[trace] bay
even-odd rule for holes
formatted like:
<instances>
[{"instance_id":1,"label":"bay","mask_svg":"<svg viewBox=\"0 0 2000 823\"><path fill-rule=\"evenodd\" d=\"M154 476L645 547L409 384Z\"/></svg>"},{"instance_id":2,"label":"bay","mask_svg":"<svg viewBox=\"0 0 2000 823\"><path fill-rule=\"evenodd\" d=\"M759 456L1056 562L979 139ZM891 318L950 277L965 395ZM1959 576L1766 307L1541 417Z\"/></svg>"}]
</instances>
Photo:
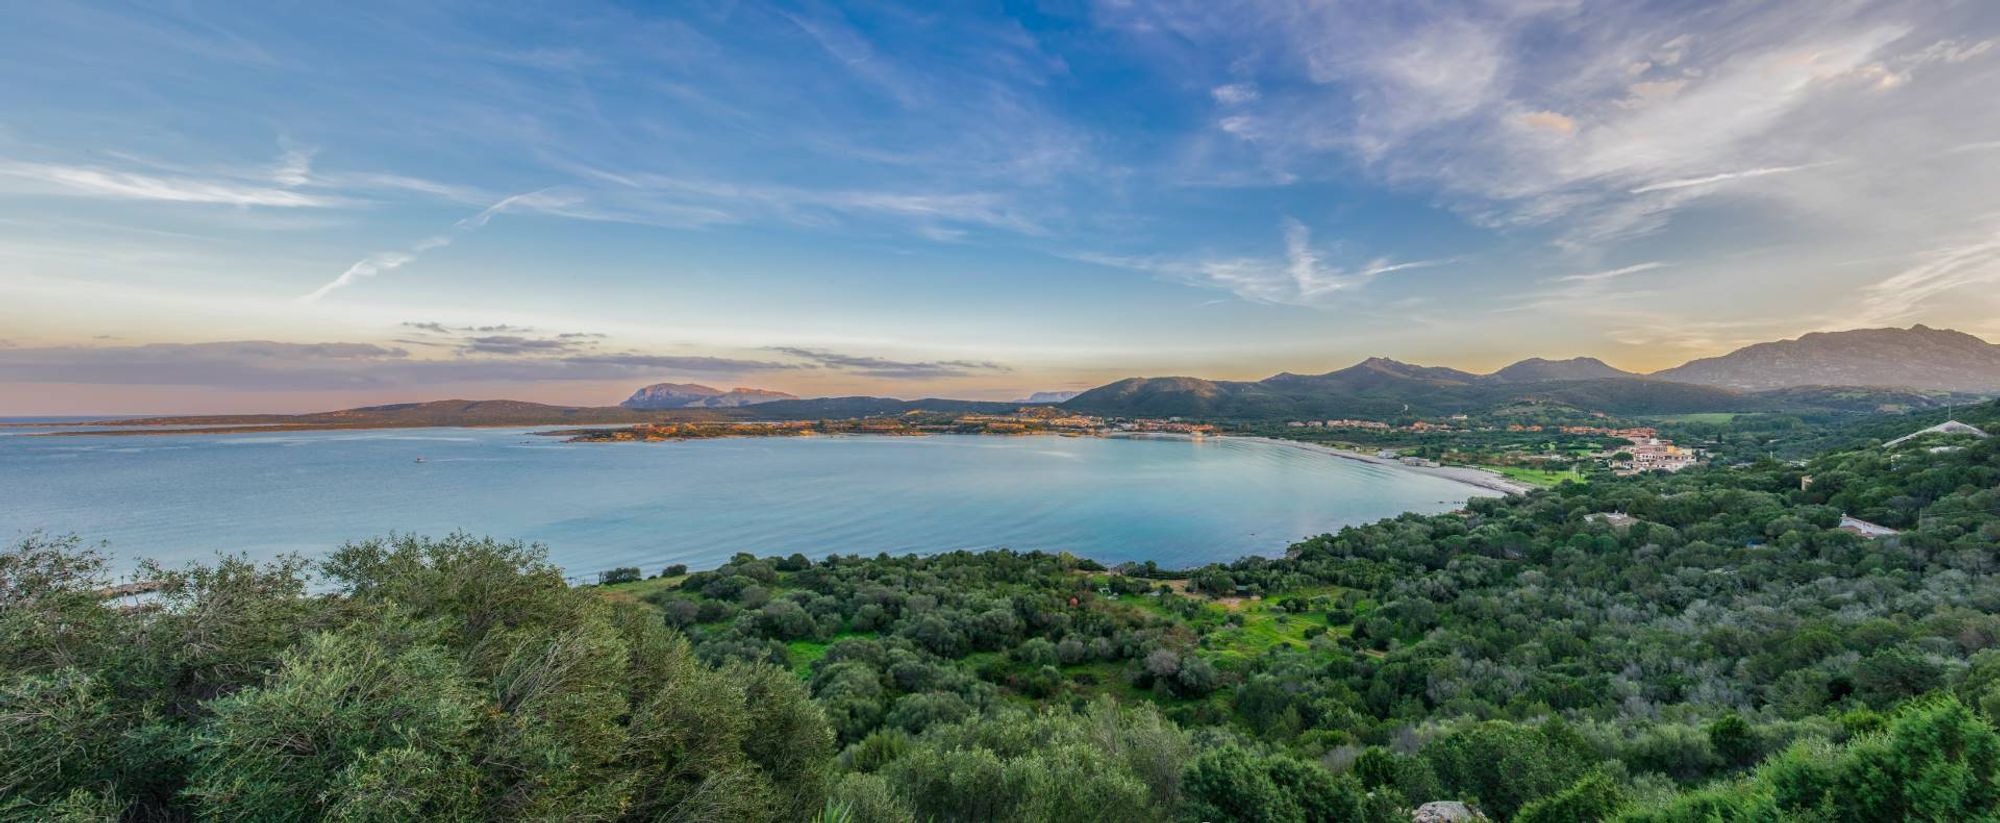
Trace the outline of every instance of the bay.
<instances>
[{"instance_id":1,"label":"bay","mask_svg":"<svg viewBox=\"0 0 2000 823\"><path fill-rule=\"evenodd\" d=\"M345 541L397 532L438 535L459 531L546 544L552 560L579 578L613 567L638 566L649 574L672 562L711 568L735 553L873 554L998 548L1067 551L1107 563L1152 560L1170 568L1280 553L1296 539L1409 511L1450 511L1480 491L1448 480L1271 443L1230 438L1182 439L957 436L748 438L659 443L568 443L523 429L437 429L199 435L32 437L33 429L0 430L0 537L12 541L36 530L104 543L121 572L144 556L172 563L237 552L264 559L288 551L320 556Z\"/></svg>"}]
</instances>

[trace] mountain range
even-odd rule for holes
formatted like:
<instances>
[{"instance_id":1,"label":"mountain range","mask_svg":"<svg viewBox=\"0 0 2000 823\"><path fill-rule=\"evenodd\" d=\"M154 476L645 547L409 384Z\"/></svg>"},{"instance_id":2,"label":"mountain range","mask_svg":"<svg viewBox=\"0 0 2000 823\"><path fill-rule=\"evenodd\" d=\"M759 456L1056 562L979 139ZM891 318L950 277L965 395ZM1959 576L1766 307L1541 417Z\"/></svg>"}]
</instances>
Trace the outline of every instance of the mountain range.
<instances>
[{"instance_id":1,"label":"mountain range","mask_svg":"<svg viewBox=\"0 0 2000 823\"><path fill-rule=\"evenodd\" d=\"M1067 409L1099 415L1267 419L1282 417L1381 417L1405 413L1432 414L1478 411L1518 403L1549 403L1620 414L1647 414L1788 409L1868 410L1886 406L1923 406L1940 401L1932 393L2000 394L2000 347L1965 333L1916 325L1908 329L1872 329L1809 334L1797 339L1759 344L1650 374L1623 371L1588 356L1565 360L1527 359L1488 374L1410 364L1376 356L1348 368L1317 375L1282 373L1257 381L1219 381L1190 377L1129 378L1088 391L1063 404Z\"/></svg>"},{"instance_id":2,"label":"mountain range","mask_svg":"<svg viewBox=\"0 0 2000 823\"><path fill-rule=\"evenodd\" d=\"M1327 374L1281 373L1258 381L1225 381L1183 376L1129 378L1080 393L1037 392L1020 404L1057 404L1076 412L1112 416L1272 419L1283 417L1381 417L1482 411L1517 404L1552 404L1619 414L1662 414L1719 411L1800 410L1868 411L1886 407L1921 407L1953 399L1935 394L2000 395L2000 347L1969 334L1917 325L1906 329L1884 328L1806 334L1800 338L1757 344L1648 374L1619 369L1591 356L1560 359L1528 358L1486 374L1375 357ZM933 399L911 401L866 397L800 399L782 392L745 388L723 391L696 384L660 383L640 389L621 406L636 411L757 408L757 417L826 417L894 413L919 408L941 411L979 411L1008 405Z\"/></svg>"}]
</instances>

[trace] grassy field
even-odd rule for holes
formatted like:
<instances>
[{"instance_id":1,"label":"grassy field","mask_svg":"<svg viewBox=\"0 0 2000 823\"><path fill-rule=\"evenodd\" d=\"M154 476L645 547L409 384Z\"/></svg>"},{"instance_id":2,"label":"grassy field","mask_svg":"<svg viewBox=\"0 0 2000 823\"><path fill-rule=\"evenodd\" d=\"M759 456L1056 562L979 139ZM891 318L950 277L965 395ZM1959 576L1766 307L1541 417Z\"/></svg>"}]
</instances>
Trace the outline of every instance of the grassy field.
<instances>
[{"instance_id":1,"label":"grassy field","mask_svg":"<svg viewBox=\"0 0 2000 823\"><path fill-rule=\"evenodd\" d=\"M793 669L802 679L810 679L812 665L824 657L833 641L849 637L863 636L856 633L844 633L824 642L809 640L797 640L787 643L787 655Z\"/></svg>"},{"instance_id":2,"label":"grassy field","mask_svg":"<svg viewBox=\"0 0 2000 823\"><path fill-rule=\"evenodd\" d=\"M1264 599L1243 601L1230 608L1215 603L1205 608L1225 611L1224 623L1203 636L1200 647L1220 668L1241 670L1265 654L1281 647L1308 648L1313 635L1322 634L1341 636L1351 633L1351 626L1329 626L1325 612L1317 609L1301 614L1288 613L1279 603L1294 597L1311 602L1316 597L1337 595L1340 591L1336 586L1291 591Z\"/></svg>"},{"instance_id":3,"label":"grassy field","mask_svg":"<svg viewBox=\"0 0 2000 823\"><path fill-rule=\"evenodd\" d=\"M1556 470L1514 466L1495 466L1490 468L1508 478L1536 486L1551 487L1558 485L1564 480L1583 481L1582 475L1572 470Z\"/></svg>"},{"instance_id":4,"label":"grassy field","mask_svg":"<svg viewBox=\"0 0 2000 823\"><path fill-rule=\"evenodd\" d=\"M675 588L687 575L667 577L659 577L627 583L609 585L596 587L601 594L616 599L639 600L650 594Z\"/></svg>"}]
</instances>

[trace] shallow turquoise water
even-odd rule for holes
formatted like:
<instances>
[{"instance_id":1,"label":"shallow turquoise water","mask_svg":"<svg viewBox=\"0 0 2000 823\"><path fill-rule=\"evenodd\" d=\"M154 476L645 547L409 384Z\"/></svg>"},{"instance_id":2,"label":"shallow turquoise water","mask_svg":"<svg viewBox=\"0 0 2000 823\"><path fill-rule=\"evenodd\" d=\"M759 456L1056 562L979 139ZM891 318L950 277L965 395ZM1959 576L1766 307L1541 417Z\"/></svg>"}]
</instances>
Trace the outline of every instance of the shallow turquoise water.
<instances>
[{"instance_id":1,"label":"shallow turquoise water","mask_svg":"<svg viewBox=\"0 0 2000 823\"><path fill-rule=\"evenodd\" d=\"M571 444L517 430L427 429L390 431L121 437L26 437L26 430L0 430L0 540L38 529L105 542L122 570L139 557L176 561L235 551L261 557L289 551L318 555L346 541L394 531L437 534L458 530L547 544L552 559L576 575L631 564L652 572L670 562L712 567L734 553L898 553L999 547L1069 551L1108 562L1151 559L1169 567L1277 553L1298 538L1409 511L1438 512L1458 507L1474 490L1450 481L1282 446L1233 439L1185 440L954 436L730 439L650 444Z\"/></svg>"}]
</instances>

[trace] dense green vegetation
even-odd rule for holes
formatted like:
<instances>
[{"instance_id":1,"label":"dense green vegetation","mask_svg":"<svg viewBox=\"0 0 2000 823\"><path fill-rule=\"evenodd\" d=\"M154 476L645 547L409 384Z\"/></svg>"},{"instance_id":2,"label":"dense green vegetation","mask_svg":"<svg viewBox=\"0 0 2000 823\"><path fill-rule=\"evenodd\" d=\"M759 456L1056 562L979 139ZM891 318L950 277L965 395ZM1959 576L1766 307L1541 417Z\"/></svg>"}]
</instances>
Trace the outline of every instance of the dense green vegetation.
<instances>
[{"instance_id":1,"label":"dense green vegetation","mask_svg":"<svg viewBox=\"0 0 2000 823\"><path fill-rule=\"evenodd\" d=\"M1633 440L1604 434L1566 433L1559 429L1563 425L1607 428L1611 422L1557 407L1539 405L1510 408L1510 414L1482 415L1455 428L1425 430L1391 429L1294 427L1282 424L1247 424L1232 428L1230 432L1320 444L1370 453L1384 449L1401 456L1425 458L1447 464L1483 466L1535 485L1556 485L1565 479L1584 480L1573 472L1580 468L1602 466L1603 460L1593 456L1633 444ZM1527 430L1530 424L1540 430Z\"/></svg>"},{"instance_id":2,"label":"dense green vegetation","mask_svg":"<svg viewBox=\"0 0 2000 823\"><path fill-rule=\"evenodd\" d=\"M798 819L822 807L832 732L795 677L769 665L706 666L652 609L571 588L532 550L456 536L442 541L403 539L348 545L321 564L316 578L296 559L261 565L227 559L214 566L156 572L167 588L146 608L115 609L101 603L102 559L71 541L31 539L0 555L0 819L465 820L514 819ZM330 586L321 597L308 584Z\"/></svg>"},{"instance_id":3,"label":"dense green vegetation","mask_svg":"<svg viewBox=\"0 0 2000 823\"><path fill-rule=\"evenodd\" d=\"M1678 421L1723 445L1725 460L1669 476L1591 477L1521 498L1477 500L1458 514L1398 517L1297 543L1286 555L1179 571L1039 553L737 558L718 568L571 590L532 550L469 539L374 541L345 548L309 572L299 561L161 572L170 588L149 608L119 611L99 602L101 565L72 542L33 539L0 559L0 808L12 817L591 818L926 820L1405 820L1424 801L1459 800L1506 820L1974 820L2000 816L2000 439L1928 439L1885 450L1880 441L1934 421L1905 418L1840 428L1748 415ZM1776 443L1844 443L1801 463L1760 457ZM1846 513L1903 531L1875 541L1835 528ZM1980 426L2000 424L2000 406L1959 411Z\"/></svg>"}]
</instances>

